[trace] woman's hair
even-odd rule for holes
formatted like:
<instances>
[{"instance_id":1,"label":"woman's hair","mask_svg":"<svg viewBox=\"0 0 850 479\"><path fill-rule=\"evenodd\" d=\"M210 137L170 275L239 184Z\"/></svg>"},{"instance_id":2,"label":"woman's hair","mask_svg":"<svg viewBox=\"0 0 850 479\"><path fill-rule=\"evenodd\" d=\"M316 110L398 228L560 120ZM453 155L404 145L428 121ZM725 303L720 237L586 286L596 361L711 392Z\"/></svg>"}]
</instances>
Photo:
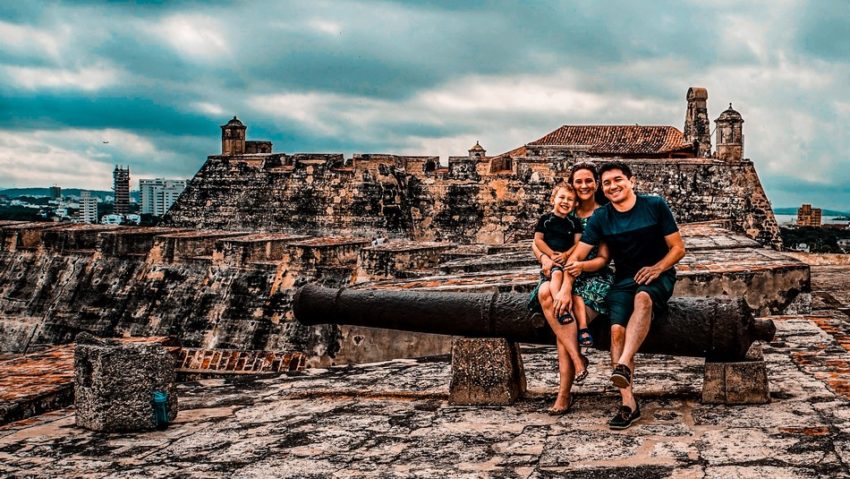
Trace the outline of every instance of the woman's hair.
<instances>
[{"instance_id":1,"label":"woman's hair","mask_svg":"<svg viewBox=\"0 0 850 479\"><path fill-rule=\"evenodd\" d=\"M568 178L569 185L572 185L575 173L581 170L585 170L590 171L597 185L597 187L594 198L597 205L603 205L608 203L609 201L602 191L599 187L600 181L600 174L595 164L589 161L581 161L572 165Z\"/></svg>"},{"instance_id":2,"label":"woman's hair","mask_svg":"<svg viewBox=\"0 0 850 479\"><path fill-rule=\"evenodd\" d=\"M597 169L594 163L588 161L576 162L571 168L567 182L572 185L575 173L581 170L587 170L591 172L594 178L597 183L599 182L599 174Z\"/></svg>"},{"instance_id":3,"label":"woman's hair","mask_svg":"<svg viewBox=\"0 0 850 479\"><path fill-rule=\"evenodd\" d=\"M551 194L550 198L550 202L554 202L555 198L560 190L562 189L566 190L574 195L574 197L577 197L576 191L572 185L563 181L559 181L561 182L556 183Z\"/></svg>"}]
</instances>

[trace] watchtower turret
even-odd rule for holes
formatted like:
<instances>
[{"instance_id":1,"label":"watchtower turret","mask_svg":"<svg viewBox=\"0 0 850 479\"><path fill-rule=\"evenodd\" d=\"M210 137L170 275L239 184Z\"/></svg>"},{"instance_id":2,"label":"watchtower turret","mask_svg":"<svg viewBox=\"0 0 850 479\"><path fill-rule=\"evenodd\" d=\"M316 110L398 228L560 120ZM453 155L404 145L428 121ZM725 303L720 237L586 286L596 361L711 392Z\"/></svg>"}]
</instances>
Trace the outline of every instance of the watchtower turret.
<instances>
[{"instance_id":1,"label":"watchtower turret","mask_svg":"<svg viewBox=\"0 0 850 479\"><path fill-rule=\"evenodd\" d=\"M482 147L478 141L476 143L472 148L468 150L469 156L470 159L474 159L478 160L482 159L486 157L486 150Z\"/></svg>"},{"instance_id":2,"label":"watchtower turret","mask_svg":"<svg viewBox=\"0 0 850 479\"><path fill-rule=\"evenodd\" d=\"M235 116L226 124L221 126L222 132L222 155L241 155L245 153L246 126Z\"/></svg>"},{"instance_id":3,"label":"watchtower turret","mask_svg":"<svg viewBox=\"0 0 850 479\"><path fill-rule=\"evenodd\" d=\"M733 109L731 102L728 108L715 120L716 124L717 145L716 158L730 162L738 162L743 160L743 145L744 139L742 131L742 126L744 122L740 113Z\"/></svg>"}]
</instances>

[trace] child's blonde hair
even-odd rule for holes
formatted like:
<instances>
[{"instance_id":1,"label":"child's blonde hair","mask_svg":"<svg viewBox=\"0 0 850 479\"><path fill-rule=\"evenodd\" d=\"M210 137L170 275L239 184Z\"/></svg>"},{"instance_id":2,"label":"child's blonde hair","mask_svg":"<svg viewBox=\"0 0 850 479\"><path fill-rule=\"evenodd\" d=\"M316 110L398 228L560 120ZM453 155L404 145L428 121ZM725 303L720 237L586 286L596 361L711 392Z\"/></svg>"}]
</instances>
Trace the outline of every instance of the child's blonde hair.
<instances>
[{"instance_id":1,"label":"child's blonde hair","mask_svg":"<svg viewBox=\"0 0 850 479\"><path fill-rule=\"evenodd\" d=\"M577 196L576 192L573 186L568 183L564 181L560 181L562 182L556 183L551 194L550 199L550 203L554 202L555 198L560 190L563 189L570 193L572 193L574 197Z\"/></svg>"}]
</instances>

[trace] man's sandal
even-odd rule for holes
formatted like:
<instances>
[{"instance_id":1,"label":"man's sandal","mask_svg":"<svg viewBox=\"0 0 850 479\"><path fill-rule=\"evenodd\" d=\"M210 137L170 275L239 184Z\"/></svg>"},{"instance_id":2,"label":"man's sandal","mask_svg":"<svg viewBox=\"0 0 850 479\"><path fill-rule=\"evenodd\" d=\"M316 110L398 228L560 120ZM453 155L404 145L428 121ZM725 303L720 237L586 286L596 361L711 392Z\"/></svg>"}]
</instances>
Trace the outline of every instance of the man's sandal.
<instances>
[{"instance_id":1,"label":"man's sandal","mask_svg":"<svg viewBox=\"0 0 850 479\"><path fill-rule=\"evenodd\" d=\"M593 338L588 328L582 328L578 330L578 335L579 345L585 347L591 347L594 345Z\"/></svg>"},{"instance_id":2,"label":"man's sandal","mask_svg":"<svg viewBox=\"0 0 850 479\"><path fill-rule=\"evenodd\" d=\"M621 388L627 388L631 383L632 375L630 369L625 365L621 364L617 364L614 368L612 374L610 378L612 382L616 387Z\"/></svg>"},{"instance_id":3,"label":"man's sandal","mask_svg":"<svg viewBox=\"0 0 850 479\"><path fill-rule=\"evenodd\" d=\"M581 354L581 360L584 366L584 368L581 373L579 373L575 376L574 381L575 384L579 384L583 383L588 376L589 359L585 356Z\"/></svg>"},{"instance_id":4,"label":"man's sandal","mask_svg":"<svg viewBox=\"0 0 850 479\"><path fill-rule=\"evenodd\" d=\"M557 318L557 322L562 325L565 325L571 323L574 319L572 315L569 311L568 311L563 314Z\"/></svg>"}]
</instances>

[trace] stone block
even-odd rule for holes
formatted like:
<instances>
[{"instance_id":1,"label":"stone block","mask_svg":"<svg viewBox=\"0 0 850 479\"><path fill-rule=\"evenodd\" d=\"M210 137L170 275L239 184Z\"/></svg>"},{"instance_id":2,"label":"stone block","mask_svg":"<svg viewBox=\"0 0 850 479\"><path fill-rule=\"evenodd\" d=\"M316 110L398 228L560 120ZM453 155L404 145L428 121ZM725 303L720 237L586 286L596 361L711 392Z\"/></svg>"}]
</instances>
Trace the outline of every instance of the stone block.
<instances>
[{"instance_id":1,"label":"stone block","mask_svg":"<svg viewBox=\"0 0 850 479\"><path fill-rule=\"evenodd\" d=\"M456 338L453 342L449 403L453 405L508 405L513 403L526 392L526 380L519 345L502 338Z\"/></svg>"},{"instance_id":2,"label":"stone block","mask_svg":"<svg viewBox=\"0 0 850 479\"><path fill-rule=\"evenodd\" d=\"M770 395L766 364L763 358L760 345L755 344L750 348L744 361L734 362L714 362L706 361L702 395L702 402L708 404L762 404L770 402Z\"/></svg>"},{"instance_id":3,"label":"stone block","mask_svg":"<svg viewBox=\"0 0 850 479\"><path fill-rule=\"evenodd\" d=\"M154 391L165 391L169 397L167 405L169 422L175 420L178 410L174 358L159 342L126 342L118 340L100 339L82 332L78 337L74 357L75 381L74 385L76 425L96 431L111 432L122 432L151 430L156 428L153 400Z\"/></svg>"}]
</instances>

